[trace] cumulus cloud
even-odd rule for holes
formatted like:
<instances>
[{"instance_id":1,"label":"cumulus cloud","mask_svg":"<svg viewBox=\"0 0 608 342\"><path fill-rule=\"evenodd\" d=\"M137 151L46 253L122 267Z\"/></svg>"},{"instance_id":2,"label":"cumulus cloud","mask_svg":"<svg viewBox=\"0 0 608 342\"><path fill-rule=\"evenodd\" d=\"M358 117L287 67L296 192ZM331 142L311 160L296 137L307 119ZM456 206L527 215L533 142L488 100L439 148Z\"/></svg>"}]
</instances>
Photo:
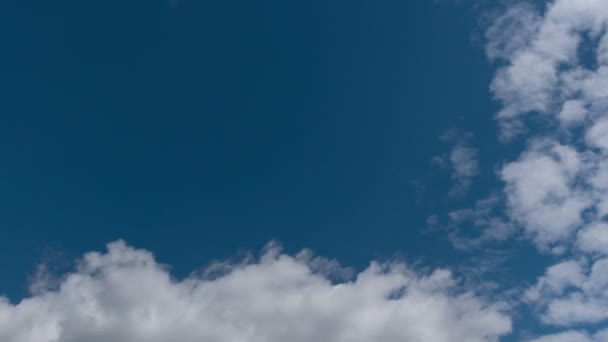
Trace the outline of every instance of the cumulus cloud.
<instances>
[{"instance_id":1,"label":"cumulus cloud","mask_svg":"<svg viewBox=\"0 0 608 342\"><path fill-rule=\"evenodd\" d=\"M597 86L606 82L603 77L606 70L605 48L598 49L598 60L600 67L596 70L590 70L582 64L578 56L578 50L584 33L596 39L603 39L605 25L608 19L608 4L601 0L558 0L549 3L543 16L539 18L539 12L533 6L518 6L511 9L487 31L489 57L506 61L507 65L499 69L493 82L491 88L495 96L504 106L497 117L508 131L510 122L520 120L522 116L538 114L551 116L559 113L566 101L574 98L578 101L567 105L561 118L568 121L573 118L581 118L581 108L594 105L597 99L605 96L605 91L598 91ZM506 131L505 135L511 135L515 132Z\"/></svg>"},{"instance_id":2,"label":"cumulus cloud","mask_svg":"<svg viewBox=\"0 0 608 342\"><path fill-rule=\"evenodd\" d=\"M544 3L542 8L528 4L513 4L486 32L486 54L498 67L490 88L501 108L496 117L500 127L500 135L504 142L524 137L526 146L518 158L504 163L498 173L503 182L508 216L541 251L565 255L569 258L550 267L526 293L525 299L533 305L543 323L570 329L560 333L537 338L535 342L592 342L608 340L608 333L572 329L573 325L605 324L608 319L608 240L608 131L608 0L552 0Z\"/></svg>"},{"instance_id":3,"label":"cumulus cloud","mask_svg":"<svg viewBox=\"0 0 608 342\"><path fill-rule=\"evenodd\" d=\"M595 223L590 225L579 231L577 239L577 245L580 250L589 253L608 254L608 224L604 223Z\"/></svg>"},{"instance_id":4,"label":"cumulus cloud","mask_svg":"<svg viewBox=\"0 0 608 342\"><path fill-rule=\"evenodd\" d=\"M130 247L122 241L109 244L107 253L90 252L84 256L76 270L62 277L56 286L46 288L38 283L38 292L16 304L9 303L5 298L0 301L0 340L4 342L92 342L99 341L130 342L134 341L219 342L347 341L351 342L392 341L432 342L455 341L496 341L511 330L511 321L497 305L490 304L470 292L461 292L449 271L439 270L423 275L417 274L400 263L386 264L374 263L348 281L334 281L332 275L339 267L307 252L292 256L283 254L273 245L258 259L247 260L237 264L218 263L214 267L182 280L172 278L166 267L158 263L150 252Z\"/></svg>"},{"instance_id":5,"label":"cumulus cloud","mask_svg":"<svg viewBox=\"0 0 608 342\"><path fill-rule=\"evenodd\" d=\"M563 252L576 241L580 251L595 252L605 248L598 224L608 212L608 175L606 169L608 165L608 82L608 2L599 0L557 0L548 2L544 11L529 5L514 5L488 29L486 36L488 40L487 51L489 58L501 62L490 89L503 106L497 117L505 136L512 137L526 129L526 118L533 118L542 125L543 131L527 129L530 142L518 159L507 163L501 168L500 177L504 181L508 212L513 222L518 223L541 250ZM590 62L580 56L581 47L590 48L595 61ZM600 238L592 243L590 238Z\"/></svg>"},{"instance_id":6,"label":"cumulus cloud","mask_svg":"<svg viewBox=\"0 0 608 342\"><path fill-rule=\"evenodd\" d=\"M546 271L545 275L540 278L534 287L530 288L526 293L526 298L532 301L539 302L545 299L563 295L564 291L569 288L580 287L584 281L585 277L582 265L578 261L570 260L550 266Z\"/></svg>"},{"instance_id":7,"label":"cumulus cloud","mask_svg":"<svg viewBox=\"0 0 608 342\"><path fill-rule=\"evenodd\" d=\"M595 261L589 268L584 261L576 260L565 261L550 267L544 276L540 277L536 284L526 292L526 297L540 310L542 320L551 325L568 326L583 323L599 323L608 321L608 271L608 258Z\"/></svg>"},{"instance_id":8,"label":"cumulus cloud","mask_svg":"<svg viewBox=\"0 0 608 342\"><path fill-rule=\"evenodd\" d=\"M570 126L579 123L583 122L587 114L587 110L583 102L579 100L569 100L565 101L558 116L559 119L563 126L564 125Z\"/></svg>"},{"instance_id":9,"label":"cumulus cloud","mask_svg":"<svg viewBox=\"0 0 608 342\"><path fill-rule=\"evenodd\" d=\"M585 191L580 191L575 185L581 169L581 161L578 153L574 148L551 141L533 142L529 149L516 161L506 164L501 171L501 177L506 184L505 192L510 213L514 221L520 223L528 235L542 248L546 248L552 244L569 238L575 229L582 224L582 213L592 202Z\"/></svg>"}]
</instances>

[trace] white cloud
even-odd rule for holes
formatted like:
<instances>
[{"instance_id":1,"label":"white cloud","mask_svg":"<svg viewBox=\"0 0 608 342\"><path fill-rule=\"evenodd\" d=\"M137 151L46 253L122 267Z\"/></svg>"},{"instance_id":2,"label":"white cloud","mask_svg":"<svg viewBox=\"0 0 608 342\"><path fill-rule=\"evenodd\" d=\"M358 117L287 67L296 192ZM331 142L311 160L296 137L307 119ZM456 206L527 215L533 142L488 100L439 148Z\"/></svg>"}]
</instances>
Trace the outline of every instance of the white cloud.
<instances>
[{"instance_id":1,"label":"white cloud","mask_svg":"<svg viewBox=\"0 0 608 342\"><path fill-rule=\"evenodd\" d=\"M550 108L553 89L558 79L555 67L542 56L529 52L525 51L519 53L510 67L499 70L491 86L491 91L506 105L499 114L499 118L504 119L511 119L523 112L528 112L532 111L545 112Z\"/></svg>"},{"instance_id":2,"label":"white cloud","mask_svg":"<svg viewBox=\"0 0 608 342\"><path fill-rule=\"evenodd\" d=\"M570 261L561 262L548 268L545 275L538 280L537 284L526 292L526 299L533 301L541 301L544 299L562 295L566 289L573 287L580 287L582 284L585 278L581 264L577 261L570 260Z\"/></svg>"},{"instance_id":3,"label":"white cloud","mask_svg":"<svg viewBox=\"0 0 608 342\"><path fill-rule=\"evenodd\" d=\"M602 67L595 72L578 72L579 77L574 77L573 70L577 70L579 61L577 54L582 35L587 32L593 37L604 35L603 28L608 20L608 2L601 0L557 0L548 4L544 15L541 19L532 6L517 6L510 10L488 30L488 55L492 58L506 61L507 65L499 69L493 81L491 89L497 99L502 102L503 107L498 116L507 130L506 135L513 134L509 130L514 120L531 113L552 114L559 114L562 102L568 100L567 96L576 94L579 98L576 108L567 108L560 117L567 120L573 116L578 119L582 116L580 109L583 104L593 105L593 100L598 98L597 90L601 90L600 96L605 96L605 88L597 87L604 80ZM601 64L606 61L607 44L603 38L598 53L598 60ZM572 89L581 89L580 93L573 93ZM591 81L597 86L585 86ZM513 19L515 12L521 19ZM496 46L504 47L497 50Z\"/></svg>"},{"instance_id":4,"label":"white cloud","mask_svg":"<svg viewBox=\"0 0 608 342\"><path fill-rule=\"evenodd\" d=\"M608 119L601 119L594 123L594 125L587 131L586 139L589 145L595 147L600 148L604 150L608 150Z\"/></svg>"},{"instance_id":5,"label":"white cloud","mask_svg":"<svg viewBox=\"0 0 608 342\"><path fill-rule=\"evenodd\" d=\"M531 142L517 160L506 163L499 174L505 183L504 191L510 219L522 227L527 237L533 240L540 250L564 253L570 249L580 255L600 255L608 252L608 225L603 222L608 211L608 85L608 2L603 0L554 0L546 3L542 12L530 5L514 5L486 32L488 57L501 63L490 89L503 106L497 117L503 129L503 134L509 136L526 131ZM600 305L599 311L604 310L602 301L592 303L588 292L582 290L563 295L547 290L560 279L555 273L559 268L550 268L534 290L539 297L547 296L549 304L545 311L545 320L559 324L571 321L597 321L603 314L593 314L595 305ZM588 44L596 61L582 60L578 54L583 43ZM534 117L543 129L541 134L526 126L528 117ZM569 270L571 276L578 277L581 273Z\"/></svg>"},{"instance_id":6,"label":"white cloud","mask_svg":"<svg viewBox=\"0 0 608 342\"><path fill-rule=\"evenodd\" d=\"M460 293L449 271L437 270L427 275L417 275L402 264L385 265L374 263L349 282L331 282L329 273L336 265L314 259L309 252L293 257L281 253L273 246L258 260L250 260L237 265L220 264L212 269L215 277L193 276L183 280L173 279L166 268L155 261L151 253L129 247L122 242L108 244L108 252L104 254L93 252L85 255L77 270L62 278L57 288L40 292L15 304L0 300L0 340L4 342L130 342L134 341L221 342L347 341L352 342L393 341L398 342L496 341L511 330L510 319L496 307L470 293Z\"/></svg>"},{"instance_id":7,"label":"white cloud","mask_svg":"<svg viewBox=\"0 0 608 342\"><path fill-rule=\"evenodd\" d=\"M505 184L505 193L511 219L522 226L527 236L531 238L540 249L563 253L571 246L578 230L608 214L608 179L606 150L608 150L608 71L608 39L605 28L608 24L608 2L595 0L568 1L556 0L548 4L543 16L532 7L518 5L507 11L504 18L497 21L506 32L518 28L521 32L510 35L488 34L488 48L509 47L508 52L488 52L490 57L503 60L506 64L497 71L492 86L493 93L504 105L497 118L503 128L503 135L510 136L527 130L522 117L533 115L549 130L540 135L528 129L529 138L533 141L518 160L505 164L500 174ZM578 51L584 35L589 35L597 44L593 46L598 65L594 68L581 62L578 56ZM588 228L578 234L580 251L597 251L602 240L594 242L592 248L588 239L597 229ZM487 32L497 31L496 26L492 26ZM514 12L523 18L513 19Z\"/></svg>"},{"instance_id":8,"label":"white cloud","mask_svg":"<svg viewBox=\"0 0 608 342\"><path fill-rule=\"evenodd\" d=\"M585 192L579 192L573 185L581 168L581 162L578 152L573 148L550 141L535 142L517 161L506 164L501 171L501 176L506 185L505 190L511 218L522 225L527 233L536 243L541 248L546 249L551 245L569 238L574 230L582 224L581 214L591 203Z\"/></svg>"},{"instance_id":9,"label":"white cloud","mask_svg":"<svg viewBox=\"0 0 608 342\"><path fill-rule=\"evenodd\" d=\"M561 111L559 114L559 118L563 125L571 125L582 122L585 118L587 114L587 110L585 107L583 102L579 100L569 100L564 103Z\"/></svg>"},{"instance_id":10,"label":"white cloud","mask_svg":"<svg viewBox=\"0 0 608 342\"><path fill-rule=\"evenodd\" d=\"M516 137L523 137L527 146L516 160L506 162L500 170L508 216L540 250L566 255L570 258L550 267L526 293L525 300L532 304L544 324L571 328L576 325L588 326L608 323L608 259L596 259L608 255L608 91L608 0L552 0L543 3L543 9L521 4L512 5L486 32L486 54L499 66L490 88L494 96L502 105L497 115L501 138L506 142ZM561 333L537 338L534 342L591 342L608 341L608 331L567 330Z\"/></svg>"},{"instance_id":11,"label":"white cloud","mask_svg":"<svg viewBox=\"0 0 608 342\"><path fill-rule=\"evenodd\" d=\"M608 254L608 224L599 222L590 225L579 231L577 239L577 247L582 251L589 253L595 253Z\"/></svg>"},{"instance_id":12,"label":"white cloud","mask_svg":"<svg viewBox=\"0 0 608 342\"><path fill-rule=\"evenodd\" d=\"M503 15L495 19L493 24L486 31L485 36L487 41L486 48L486 53L490 59L509 59L529 45L541 22L541 17L534 7L527 4L518 4L508 8Z\"/></svg>"},{"instance_id":13,"label":"white cloud","mask_svg":"<svg viewBox=\"0 0 608 342\"><path fill-rule=\"evenodd\" d=\"M601 259L594 262L590 268L586 266L584 261L568 261L560 263L549 268L544 276L540 277L536 285L527 291L526 296L540 310L542 319L545 323L562 326L569 326L582 323L600 323L608 320L608 259Z\"/></svg>"}]
</instances>

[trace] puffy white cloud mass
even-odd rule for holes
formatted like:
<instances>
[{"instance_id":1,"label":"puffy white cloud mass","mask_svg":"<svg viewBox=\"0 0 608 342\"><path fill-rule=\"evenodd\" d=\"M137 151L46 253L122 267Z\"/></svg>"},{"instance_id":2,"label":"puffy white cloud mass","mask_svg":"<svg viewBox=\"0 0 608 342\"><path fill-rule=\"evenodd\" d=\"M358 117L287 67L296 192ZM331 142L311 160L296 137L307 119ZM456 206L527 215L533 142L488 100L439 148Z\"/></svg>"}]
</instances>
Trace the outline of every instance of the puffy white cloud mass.
<instances>
[{"instance_id":1,"label":"puffy white cloud mass","mask_svg":"<svg viewBox=\"0 0 608 342\"><path fill-rule=\"evenodd\" d=\"M490 88L494 96L502 105L497 117L503 141L508 142L517 137L527 139L526 147L519 157L504 164L499 173L503 182L508 216L540 250L558 255L567 255L567 259L549 268L533 287L528 290L525 297L533 306L544 323L573 330L537 338L534 342L591 342L608 341L608 331L591 331L608 321L608 236L608 86L608 0L550 0L542 3L543 8L527 4L511 5L486 32L488 57L499 66ZM590 330L576 330L580 324Z\"/></svg>"},{"instance_id":2,"label":"puffy white cloud mass","mask_svg":"<svg viewBox=\"0 0 608 342\"><path fill-rule=\"evenodd\" d=\"M527 291L526 296L541 312L541 317L544 322L555 325L566 326L582 323L600 323L608 321L608 259L600 259L588 267L584 261L565 261L548 268L546 274L539 279L535 286Z\"/></svg>"},{"instance_id":3,"label":"puffy white cloud mass","mask_svg":"<svg viewBox=\"0 0 608 342\"><path fill-rule=\"evenodd\" d=\"M490 57L507 61L507 65L498 71L491 87L494 94L504 105L499 115L504 125L530 113L540 113L559 116L564 121L580 120L585 117L586 108L598 105L597 101L606 98L606 91L606 75L608 64L608 43L605 37L605 27L608 20L608 2L601 0L558 0L549 2L543 16L532 6L514 6L489 29L486 35L488 42L487 52ZM578 55L579 47L585 34L600 42L596 49L597 67L591 68L583 63Z\"/></svg>"},{"instance_id":4,"label":"puffy white cloud mass","mask_svg":"<svg viewBox=\"0 0 608 342\"><path fill-rule=\"evenodd\" d=\"M599 253L608 252L600 224L608 212L608 98L608 2L603 0L556 0L547 2L545 10L537 10L533 5L516 5L507 10L486 33L488 55L491 59L501 61L491 87L493 94L503 105L497 117L504 137L512 137L527 130L530 142L519 158L503 165L500 175L505 184L505 193L511 219L519 224L540 249L557 253L565 251L576 243L578 251ZM526 128L527 118L533 118L542 130Z\"/></svg>"},{"instance_id":5,"label":"puffy white cloud mass","mask_svg":"<svg viewBox=\"0 0 608 342\"><path fill-rule=\"evenodd\" d=\"M511 216L514 221L522 224L526 231L535 241L541 247L569 238L574 230L582 224L581 214L591 203L589 195L575 186L581 167L581 161L577 152L574 148L553 142L542 141L533 143L529 150L522 155L519 160L506 164L502 170L501 175L506 184L505 190Z\"/></svg>"},{"instance_id":6,"label":"puffy white cloud mass","mask_svg":"<svg viewBox=\"0 0 608 342\"><path fill-rule=\"evenodd\" d=\"M577 247L582 251L589 253L608 254L608 224L604 223L595 223L586 227L579 232L577 239Z\"/></svg>"},{"instance_id":7,"label":"puffy white cloud mass","mask_svg":"<svg viewBox=\"0 0 608 342\"><path fill-rule=\"evenodd\" d=\"M449 271L439 269L427 275L418 275L400 263L386 264L374 263L349 281L332 281L339 269L332 263L306 252L293 256L283 254L276 247L270 246L261 258L235 264L221 263L182 280L173 279L165 266L157 263L150 252L130 247L119 241L108 245L107 253L92 252L85 255L76 270L62 277L56 286L48 287L44 278L35 287L39 291L15 305L4 299L0 301L0 342L131 342L135 341L164 342L268 342L301 341L356 342L389 341L436 342L460 341L467 342L498 341L499 336L511 330L511 321L496 304L492 305L471 293L461 291Z\"/></svg>"}]
</instances>

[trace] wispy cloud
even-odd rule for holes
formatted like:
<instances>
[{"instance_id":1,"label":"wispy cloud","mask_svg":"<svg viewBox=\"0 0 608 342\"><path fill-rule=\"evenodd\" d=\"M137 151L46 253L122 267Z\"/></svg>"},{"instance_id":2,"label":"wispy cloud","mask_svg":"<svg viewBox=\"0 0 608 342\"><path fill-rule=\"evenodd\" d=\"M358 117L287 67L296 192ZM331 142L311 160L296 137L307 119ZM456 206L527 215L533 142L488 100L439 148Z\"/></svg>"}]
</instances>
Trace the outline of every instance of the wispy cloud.
<instances>
[{"instance_id":1,"label":"wispy cloud","mask_svg":"<svg viewBox=\"0 0 608 342\"><path fill-rule=\"evenodd\" d=\"M433 157L432 162L436 165L443 168L447 168L451 170L451 177L454 183L449 192L449 196L456 197L465 195L469 190L472 184L473 179L479 174L480 170L478 159L478 150L470 145L470 141L473 136L469 133L464 133L452 128L438 138L442 141L452 145L450 152L446 154Z\"/></svg>"}]
</instances>

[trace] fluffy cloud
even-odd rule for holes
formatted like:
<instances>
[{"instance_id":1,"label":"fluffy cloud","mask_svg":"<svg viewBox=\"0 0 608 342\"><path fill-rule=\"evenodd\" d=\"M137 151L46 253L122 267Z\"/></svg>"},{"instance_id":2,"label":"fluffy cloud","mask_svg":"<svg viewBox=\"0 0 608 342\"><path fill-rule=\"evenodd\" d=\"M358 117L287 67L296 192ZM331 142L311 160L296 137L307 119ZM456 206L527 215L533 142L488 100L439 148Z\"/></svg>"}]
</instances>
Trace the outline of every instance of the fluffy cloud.
<instances>
[{"instance_id":1,"label":"fluffy cloud","mask_svg":"<svg viewBox=\"0 0 608 342\"><path fill-rule=\"evenodd\" d=\"M568 126L582 122L586 118L587 110L583 102L579 100L567 100L564 104L558 116L562 124Z\"/></svg>"},{"instance_id":2,"label":"fluffy cloud","mask_svg":"<svg viewBox=\"0 0 608 342\"><path fill-rule=\"evenodd\" d=\"M581 214L591 203L586 192L578 190L574 183L578 178L581 167L580 157L575 149L550 141L534 142L529 149L519 159L504 166L501 172L501 176L506 185L505 191L511 216L513 220L521 224L539 247L545 248L550 245L568 238L575 229L582 224Z\"/></svg>"},{"instance_id":3,"label":"fluffy cloud","mask_svg":"<svg viewBox=\"0 0 608 342\"><path fill-rule=\"evenodd\" d=\"M606 249L603 232L598 226L608 212L608 158L606 152L608 148L608 55L608 2L600 0L555 0L548 3L543 12L530 5L517 5L508 10L487 32L487 56L504 64L496 72L491 88L494 95L503 105L497 117L502 127L504 136L511 137L526 130L526 118L534 117L543 127L542 131L528 130L531 142L518 159L504 165L500 175L505 184L505 193L510 216L541 249L562 252L571 247L576 239L579 251L594 252ZM583 43L592 53L592 60L580 54Z\"/></svg>"},{"instance_id":4,"label":"fluffy cloud","mask_svg":"<svg viewBox=\"0 0 608 342\"><path fill-rule=\"evenodd\" d=\"M530 301L541 301L547 298L564 295L563 294L565 290L572 287L580 287L585 279L585 276L580 262L570 260L549 267L544 275L538 281L536 285L527 291L526 296Z\"/></svg>"},{"instance_id":5,"label":"fluffy cloud","mask_svg":"<svg viewBox=\"0 0 608 342\"><path fill-rule=\"evenodd\" d=\"M527 138L527 146L518 158L503 165L499 174L503 181L508 216L541 251L550 251L556 254L568 255L568 259L551 266L526 293L526 301L531 302L543 323L568 328L577 325L605 324L608 320L608 259L604 259L608 251L608 99L608 0L553 0L544 3L545 9L529 5L514 5L487 30L487 56L499 65L491 86L492 95L503 105L497 116L504 142L519 137ZM579 330L567 330L561 333L540 337L534 342L595 342L608 340L608 331L594 332Z\"/></svg>"},{"instance_id":6,"label":"fluffy cloud","mask_svg":"<svg viewBox=\"0 0 608 342\"><path fill-rule=\"evenodd\" d=\"M586 227L578 233L577 241L577 245L580 250L589 253L608 254L608 224L604 223L595 223Z\"/></svg>"},{"instance_id":7,"label":"fluffy cloud","mask_svg":"<svg viewBox=\"0 0 608 342\"><path fill-rule=\"evenodd\" d=\"M582 323L599 323L608 321L608 259L601 259L594 262L591 267L586 267L585 261L566 261L548 268L546 274L540 278L535 286L528 290L526 296L541 312L542 321L554 325L567 326Z\"/></svg>"},{"instance_id":8,"label":"fluffy cloud","mask_svg":"<svg viewBox=\"0 0 608 342\"><path fill-rule=\"evenodd\" d=\"M558 0L549 3L543 17L531 6L518 6L511 9L488 30L488 53L491 58L506 60L507 65L499 69L491 87L495 97L503 103L503 108L499 114L499 118L507 130L505 134L509 136L516 132L508 132L511 123L528 114L538 113L549 116L562 113L559 117L566 121L581 119L585 106L593 106L596 99L605 97L605 91L598 86L605 83L604 75L606 72L604 64L608 60L603 28L608 20L608 3L601 0ZM600 65L596 70L590 70L579 60L578 49L584 34L602 40L602 44L597 50L597 60ZM566 102L576 96L578 102Z\"/></svg>"},{"instance_id":9,"label":"fluffy cloud","mask_svg":"<svg viewBox=\"0 0 608 342\"><path fill-rule=\"evenodd\" d=\"M510 319L497 308L468 292L459 292L451 273L441 269L426 275L417 275L402 264L372 264L350 281L342 282L331 281L337 268L333 264L304 252L292 257L281 253L276 247L270 247L259 260L251 260L238 264L222 264L182 280L172 279L166 267L156 262L152 254L144 250L134 249L119 241L109 244L106 254L94 252L86 254L75 271L61 278L57 286L38 292L16 304L0 300L0 340L4 342L94 342L99 341L130 342L134 341L217 342L347 341L351 342L392 341L432 342L455 341L497 341L499 336L508 333L511 328ZM41 284L37 284L36 289L45 289L45 276Z\"/></svg>"}]
</instances>

